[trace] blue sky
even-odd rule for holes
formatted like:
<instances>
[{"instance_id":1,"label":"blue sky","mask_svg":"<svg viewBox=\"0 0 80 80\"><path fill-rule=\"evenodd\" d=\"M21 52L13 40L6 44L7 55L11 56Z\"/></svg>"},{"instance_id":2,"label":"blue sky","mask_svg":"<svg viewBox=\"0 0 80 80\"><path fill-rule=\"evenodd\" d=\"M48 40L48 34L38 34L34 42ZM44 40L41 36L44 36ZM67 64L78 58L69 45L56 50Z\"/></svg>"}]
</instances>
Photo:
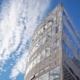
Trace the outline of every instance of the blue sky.
<instances>
[{"instance_id":1,"label":"blue sky","mask_svg":"<svg viewBox=\"0 0 80 80\"><path fill-rule=\"evenodd\" d=\"M51 11L61 2L62 2L71 19L78 30L79 32L80 30L80 0L0 0L0 80L24 80L25 68L26 68L27 60L27 54L29 49L30 41L32 35L37 26Z\"/></svg>"}]
</instances>

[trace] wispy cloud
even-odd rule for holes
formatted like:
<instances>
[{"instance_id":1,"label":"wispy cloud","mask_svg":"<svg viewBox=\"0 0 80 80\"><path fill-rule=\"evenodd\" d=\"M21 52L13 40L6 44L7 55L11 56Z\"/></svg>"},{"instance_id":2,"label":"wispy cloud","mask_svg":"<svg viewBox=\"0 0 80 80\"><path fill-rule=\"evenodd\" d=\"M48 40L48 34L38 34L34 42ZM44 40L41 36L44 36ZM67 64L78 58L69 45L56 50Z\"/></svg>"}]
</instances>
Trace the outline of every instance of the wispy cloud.
<instances>
[{"instance_id":1,"label":"wispy cloud","mask_svg":"<svg viewBox=\"0 0 80 80\"><path fill-rule=\"evenodd\" d=\"M49 6L50 2L50 0L11 0L12 1L8 0L9 1L3 4L5 5L2 5L2 10L0 16L1 14L0 23L0 62L3 66L5 64L6 60L8 60L10 58L15 58L16 64L13 66L10 76L11 79L15 79L20 73L24 73L25 71L26 64L27 60L27 56L29 44L30 39L35 29L39 23L43 18L44 16L45 18L45 13ZM19 56L19 57L16 58L15 56ZM13 55L14 55L14 56L10 56ZM0 67L2 67L1 65Z\"/></svg>"},{"instance_id":2,"label":"wispy cloud","mask_svg":"<svg viewBox=\"0 0 80 80\"><path fill-rule=\"evenodd\" d=\"M11 79L15 80L17 76L21 73L23 74L25 72L27 60L27 53L29 52L25 52L22 56L22 57L18 59L15 66L13 67L12 72L10 76L10 78L13 78Z\"/></svg>"}]
</instances>

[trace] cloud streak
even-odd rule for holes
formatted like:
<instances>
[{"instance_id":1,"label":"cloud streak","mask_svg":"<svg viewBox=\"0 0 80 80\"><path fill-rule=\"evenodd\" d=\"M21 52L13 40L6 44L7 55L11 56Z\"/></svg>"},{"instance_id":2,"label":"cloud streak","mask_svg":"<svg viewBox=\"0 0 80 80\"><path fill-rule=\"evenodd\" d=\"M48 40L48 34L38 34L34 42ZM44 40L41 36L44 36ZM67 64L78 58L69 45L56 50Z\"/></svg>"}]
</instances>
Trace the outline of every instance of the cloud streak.
<instances>
[{"instance_id":1,"label":"cloud streak","mask_svg":"<svg viewBox=\"0 0 80 80\"><path fill-rule=\"evenodd\" d=\"M9 1L3 4L5 5L2 5L2 10L0 15L3 16L0 19L0 64L2 64L2 66L0 66L2 68L7 60L11 58L15 58L15 60L16 62L11 71L10 78L14 80L15 80L17 76L21 73L24 73L25 71L25 69L27 61L27 56L30 40L31 37L33 33L37 26L40 22L45 16L45 13L48 8L50 4L50 0L11 0L12 1L8 0ZM15 56L12 56L13 55Z\"/></svg>"}]
</instances>

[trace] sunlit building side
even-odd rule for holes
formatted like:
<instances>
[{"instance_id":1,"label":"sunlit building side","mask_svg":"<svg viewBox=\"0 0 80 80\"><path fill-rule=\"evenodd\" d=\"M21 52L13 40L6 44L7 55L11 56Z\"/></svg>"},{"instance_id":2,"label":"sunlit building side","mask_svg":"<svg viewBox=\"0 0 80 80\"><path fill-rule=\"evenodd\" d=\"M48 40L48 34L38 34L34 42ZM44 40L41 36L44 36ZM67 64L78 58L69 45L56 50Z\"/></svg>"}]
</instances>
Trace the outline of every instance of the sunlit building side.
<instances>
[{"instance_id":1,"label":"sunlit building side","mask_svg":"<svg viewBox=\"0 0 80 80\"><path fill-rule=\"evenodd\" d=\"M66 11L63 6L61 2L49 15L45 18L37 28L34 33L32 39L32 40L29 51L28 56L28 63L26 69L25 80L80 80L80 36L76 28L72 22Z\"/></svg>"}]
</instances>

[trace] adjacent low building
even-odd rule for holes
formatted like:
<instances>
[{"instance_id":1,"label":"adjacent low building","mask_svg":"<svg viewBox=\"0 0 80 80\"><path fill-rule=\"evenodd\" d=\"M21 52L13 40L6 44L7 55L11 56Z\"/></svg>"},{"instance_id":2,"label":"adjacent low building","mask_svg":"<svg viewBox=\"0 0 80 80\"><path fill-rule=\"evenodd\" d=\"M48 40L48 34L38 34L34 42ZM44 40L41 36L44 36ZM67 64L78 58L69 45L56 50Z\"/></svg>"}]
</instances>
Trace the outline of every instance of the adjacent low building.
<instances>
[{"instance_id":1,"label":"adjacent low building","mask_svg":"<svg viewBox=\"0 0 80 80\"><path fill-rule=\"evenodd\" d=\"M64 8L62 4L61 3L47 16L37 28L34 33L33 35L31 44L30 49L28 55L28 62L26 70L25 80L80 80L80 35L71 20Z\"/></svg>"}]
</instances>

